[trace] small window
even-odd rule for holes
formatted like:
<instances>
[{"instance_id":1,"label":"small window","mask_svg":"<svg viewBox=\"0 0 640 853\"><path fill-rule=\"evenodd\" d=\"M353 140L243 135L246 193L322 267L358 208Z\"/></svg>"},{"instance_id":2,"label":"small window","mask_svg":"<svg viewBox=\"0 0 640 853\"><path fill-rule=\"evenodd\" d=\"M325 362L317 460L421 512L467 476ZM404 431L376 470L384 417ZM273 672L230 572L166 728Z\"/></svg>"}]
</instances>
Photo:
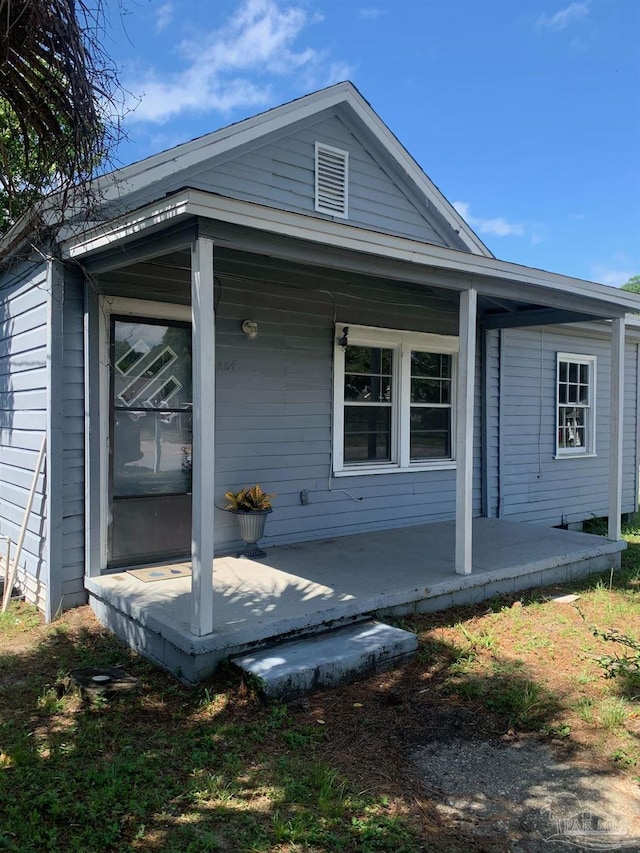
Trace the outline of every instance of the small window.
<instances>
[{"instance_id":1,"label":"small window","mask_svg":"<svg viewBox=\"0 0 640 853\"><path fill-rule=\"evenodd\" d=\"M453 337L339 324L336 328L334 424L334 472L339 473L364 473L378 471L407 470L419 467L453 467L454 425L453 400L458 339Z\"/></svg>"},{"instance_id":2,"label":"small window","mask_svg":"<svg viewBox=\"0 0 640 853\"><path fill-rule=\"evenodd\" d=\"M557 360L557 421L556 425L557 443L556 451L558 456L595 455L595 378L596 360L595 356L588 356L558 353Z\"/></svg>"},{"instance_id":3,"label":"small window","mask_svg":"<svg viewBox=\"0 0 640 853\"><path fill-rule=\"evenodd\" d=\"M315 142L315 207L316 211L344 218L348 217L348 152Z\"/></svg>"}]
</instances>

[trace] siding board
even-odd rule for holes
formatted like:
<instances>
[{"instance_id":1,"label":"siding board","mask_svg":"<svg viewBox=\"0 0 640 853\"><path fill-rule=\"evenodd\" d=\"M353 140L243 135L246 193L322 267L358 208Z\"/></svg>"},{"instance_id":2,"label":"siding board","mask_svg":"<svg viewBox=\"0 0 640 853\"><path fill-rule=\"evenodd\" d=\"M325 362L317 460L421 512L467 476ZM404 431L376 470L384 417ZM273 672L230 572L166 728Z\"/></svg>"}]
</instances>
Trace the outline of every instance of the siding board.
<instances>
[{"instance_id":1,"label":"siding board","mask_svg":"<svg viewBox=\"0 0 640 853\"><path fill-rule=\"evenodd\" d=\"M13 268L0 275L0 532L16 541L23 521L24 512L43 435L46 428L46 374L47 306L46 265L29 263ZM32 511L30 515L17 577L17 585L29 600L43 607L46 595L46 565L44 545L45 515L45 477L39 476Z\"/></svg>"},{"instance_id":2,"label":"siding board","mask_svg":"<svg viewBox=\"0 0 640 853\"><path fill-rule=\"evenodd\" d=\"M515 329L502 332L502 393L500 425L502 472L497 472L498 460L494 450L490 467L492 478L500 481L503 515L508 518L552 524L580 521L608 514L609 445L609 398L611 351L607 328L603 326L602 337L584 335L568 326L543 329ZM596 456L592 458L571 458L555 459L556 395L556 352L597 355L596 392ZM637 369L634 343L626 346L625 376L623 512L635 511L635 472ZM493 413L497 415L498 400L495 393L492 397ZM494 360L492 369L497 378L499 366Z\"/></svg>"},{"instance_id":3,"label":"siding board","mask_svg":"<svg viewBox=\"0 0 640 853\"><path fill-rule=\"evenodd\" d=\"M280 286L272 281L264 285L250 277L223 281L216 326L219 361L234 368L217 372L216 491L221 503L224 492L255 481L278 494L268 526L268 541L285 543L418 523L453 517L455 510L455 470L383 474L331 478L331 436L333 331L334 311L339 322L451 334L457 331L457 307L408 292L401 287L352 285L347 298L336 295L337 304L317 292ZM480 359L478 354L474 434L474 512L480 512ZM216 544L221 553L234 547L239 534L232 515L216 512ZM241 320L249 316L258 323L259 333L256 341L248 341L238 332ZM323 288L332 292L348 286L324 278ZM302 488L309 492L309 504L303 507L299 498ZM362 497L362 501L349 500L342 489Z\"/></svg>"}]
</instances>

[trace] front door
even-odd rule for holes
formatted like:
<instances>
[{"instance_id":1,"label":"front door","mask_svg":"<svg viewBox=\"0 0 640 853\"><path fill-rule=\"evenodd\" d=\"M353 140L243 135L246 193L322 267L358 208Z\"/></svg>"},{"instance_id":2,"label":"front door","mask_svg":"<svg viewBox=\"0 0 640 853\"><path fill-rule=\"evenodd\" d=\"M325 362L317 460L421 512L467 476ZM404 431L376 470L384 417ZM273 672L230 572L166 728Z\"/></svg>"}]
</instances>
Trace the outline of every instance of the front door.
<instances>
[{"instance_id":1,"label":"front door","mask_svg":"<svg viewBox=\"0 0 640 853\"><path fill-rule=\"evenodd\" d=\"M108 567L117 567L189 557L191 544L192 395L191 329L189 324L163 320L111 316L110 343L110 409Z\"/></svg>"}]
</instances>

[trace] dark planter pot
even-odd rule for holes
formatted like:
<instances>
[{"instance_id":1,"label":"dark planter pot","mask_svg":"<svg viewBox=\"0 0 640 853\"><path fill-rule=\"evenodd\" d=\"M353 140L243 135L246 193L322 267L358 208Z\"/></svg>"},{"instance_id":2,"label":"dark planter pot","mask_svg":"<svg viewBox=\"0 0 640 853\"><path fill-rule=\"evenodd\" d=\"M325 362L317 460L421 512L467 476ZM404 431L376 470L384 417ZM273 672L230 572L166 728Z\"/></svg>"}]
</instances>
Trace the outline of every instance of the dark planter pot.
<instances>
[{"instance_id":1,"label":"dark planter pot","mask_svg":"<svg viewBox=\"0 0 640 853\"><path fill-rule=\"evenodd\" d=\"M252 559L261 558L266 556L266 552L257 546L257 542L263 537L265 525L267 517L273 510L269 509L267 510L251 511L231 510L232 513L238 517L241 537L246 544L244 549L239 556Z\"/></svg>"}]
</instances>

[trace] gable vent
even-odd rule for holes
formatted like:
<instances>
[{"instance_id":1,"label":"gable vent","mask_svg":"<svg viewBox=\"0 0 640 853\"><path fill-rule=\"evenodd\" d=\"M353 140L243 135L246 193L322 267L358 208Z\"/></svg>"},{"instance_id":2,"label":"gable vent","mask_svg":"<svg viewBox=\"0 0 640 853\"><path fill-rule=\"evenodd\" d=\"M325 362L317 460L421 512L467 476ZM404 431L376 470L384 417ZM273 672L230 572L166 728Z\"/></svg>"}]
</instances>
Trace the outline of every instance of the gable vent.
<instances>
[{"instance_id":1,"label":"gable vent","mask_svg":"<svg viewBox=\"0 0 640 853\"><path fill-rule=\"evenodd\" d=\"M348 152L315 142L315 207L316 211L344 218L348 217Z\"/></svg>"}]
</instances>

